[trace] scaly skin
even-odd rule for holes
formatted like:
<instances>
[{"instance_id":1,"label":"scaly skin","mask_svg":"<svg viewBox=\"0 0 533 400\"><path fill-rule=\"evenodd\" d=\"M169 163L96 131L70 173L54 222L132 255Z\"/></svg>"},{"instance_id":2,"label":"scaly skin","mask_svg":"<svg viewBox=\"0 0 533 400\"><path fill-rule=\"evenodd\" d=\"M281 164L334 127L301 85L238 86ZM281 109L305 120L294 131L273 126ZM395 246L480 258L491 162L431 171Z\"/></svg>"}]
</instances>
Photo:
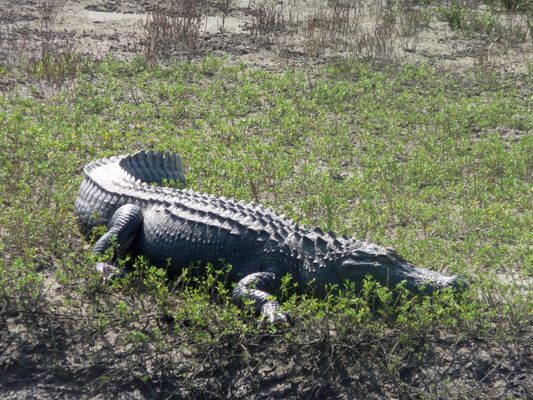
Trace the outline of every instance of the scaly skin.
<instances>
[{"instance_id":1,"label":"scaly skin","mask_svg":"<svg viewBox=\"0 0 533 400\"><path fill-rule=\"evenodd\" d=\"M324 298L330 286L344 287L346 281L353 283L358 291L362 289L364 279L369 275L385 286L393 288L406 280L406 288L416 293L423 287L427 294L449 287L461 290L469 287L465 280L457 276L450 277L418 267L403 258L394 250L346 237L337 238L332 232L326 234L318 228L311 230L301 227L272 210L253 203L247 203L186 190L150 185L172 179L185 187L185 180L179 155L160 152L142 151L136 154L97 161L85 167L85 178L81 185L75 207L81 233L87 234L99 226L106 226L109 231L98 240L93 251L97 255L104 255L109 248L116 244L120 254L129 251L135 256L143 255L155 266L168 269L169 273L180 274L182 270L199 261L220 268L224 262L231 265L230 279L237 284L231 299L240 306L252 300L254 308L271 322L286 321L289 316L281 312L279 305L271 296L280 289L282 278L289 273L302 294L311 290L314 296ZM97 262L97 269L106 277L118 274L117 268L113 263Z\"/></svg>"}]
</instances>

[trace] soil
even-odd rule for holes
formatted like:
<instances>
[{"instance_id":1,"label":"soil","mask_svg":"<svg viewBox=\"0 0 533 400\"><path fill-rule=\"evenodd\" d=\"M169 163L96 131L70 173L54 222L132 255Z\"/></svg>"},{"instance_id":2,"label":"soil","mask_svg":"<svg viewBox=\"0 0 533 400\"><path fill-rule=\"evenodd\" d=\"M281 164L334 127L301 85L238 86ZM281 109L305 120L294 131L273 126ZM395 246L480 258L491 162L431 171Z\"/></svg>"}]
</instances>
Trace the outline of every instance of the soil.
<instances>
[{"instance_id":1,"label":"soil","mask_svg":"<svg viewBox=\"0 0 533 400\"><path fill-rule=\"evenodd\" d=\"M331 6L322 0L307 1L275 2L277 15L269 24L260 19L261 5L270 4L267 0L235 0L226 2L206 0L202 7L200 29L193 51L172 51L157 62L170 64L177 61L203 59L206 55L227 56L229 64L244 62L250 67L257 67L272 71L320 66L333 59L354 54L348 42L341 40L330 40L330 46L320 37L306 40L302 35L317 35L318 30L306 29L301 20L321 17L320 11ZM137 0L82 0L78 1L56 0L4 0L0 6L0 23L3 27L0 33L0 63L4 64L39 53L43 48L54 47L59 51L67 51L103 58L109 53L122 60L132 60L142 52L143 24L157 8L156 2ZM530 64L533 44L523 19L517 18L508 24L523 28L528 37L521 41L481 34L467 35L458 30L451 30L447 22L432 19L429 26L410 37L394 36L390 41L390 49L382 47L380 55L366 55L366 60L391 64L424 63L455 71L462 71L476 67L486 67L506 73L525 73ZM361 29L358 33L373 33L369 25L376 21L371 10L366 10L361 18ZM310 40L315 46L309 46Z\"/></svg>"},{"instance_id":2,"label":"soil","mask_svg":"<svg viewBox=\"0 0 533 400\"><path fill-rule=\"evenodd\" d=\"M203 372L193 373L189 370L191 355L184 352L178 344L170 345L169 352L182 352L183 365L173 365L163 368L147 383L140 378L141 371L150 371L160 359L139 357L136 364L124 362L124 353L130 350L120 345L124 332L118 328L101 333L76 331L76 322L58 318L48 320L30 313L0 313L0 397L5 399L160 398L304 398L308 399L399 398L417 397L419 393L438 393L435 398L533 398L533 359L529 347L468 337L441 337L428 340L422 358L402 358L399 376L388 373L386 350L379 354L364 341L354 348L330 348L326 340L297 347L270 335L259 339L254 347L243 348L241 357L218 361L216 366L203 364ZM143 25L157 8L155 1L139 0L42 0L3 0L0 4L0 66L16 65L17 61L40 54L46 46L59 52L70 52L102 59L111 54L122 60L132 60L145 50L142 40ZM314 69L350 52L349 45L339 42L334 50L326 46L310 47L302 35L303 30L278 21L281 14L289 19L297 13L303 18L313 15L327 3L315 1L276 2L278 23L265 28L257 18L261 3L250 0L236 0L226 3L206 0L203 10L204 21L192 48L172 48L166 57L157 62L198 61L211 54L217 57L227 56L229 65L244 62L250 67L276 72L292 69ZM533 54L533 46L530 34L524 41L516 42L481 35L467 36L451 29L446 22L432 21L431 25L419 34L414 44L396 38L388 53L367 56L377 69L386 64L424 63L457 72L483 67L505 74L527 73ZM49 304L60 308L64 302L66 289L55 280L53 263L39 271L47 277ZM16 85L21 95L31 94L32 80L2 82L3 90L12 90ZM178 385L175 380L189 372L189 383ZM161 329L165 332L165 324L157 320L147 320L149 324L162 324ZM103 376L109 377L110 383L95 383ZM464 387L467 392L459 393L453 387ZM401 385L409 385L409 392L404 391ZM386 338L381 345L387 350Z\"/></svg>"}]
</instances>

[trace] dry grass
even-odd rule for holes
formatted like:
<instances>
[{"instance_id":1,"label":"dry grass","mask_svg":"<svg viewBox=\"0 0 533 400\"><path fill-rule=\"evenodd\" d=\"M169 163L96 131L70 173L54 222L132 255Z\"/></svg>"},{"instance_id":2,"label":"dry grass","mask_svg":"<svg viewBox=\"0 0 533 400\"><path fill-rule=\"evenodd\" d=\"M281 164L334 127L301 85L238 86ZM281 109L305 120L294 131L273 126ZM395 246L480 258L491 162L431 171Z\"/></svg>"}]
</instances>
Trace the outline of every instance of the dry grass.
<instances>
[{"instance_id":1,"label":"dry grass","mask_svg":"<svg viewBox=\"0 0 533 400\"><path fill-rule=\"evenodd\" d=\"M162 58L168 60L170 60L182 51L192 52L198 48L200 31L205 27L206 21L206 16L202 8L202 3L196 0L173 0L165 4L158 3L151 15L145 21L141 21L136 29L137 39L134 43L134 50L144 55L149 62L154 62Z\"/></svg>"}]
</instances>

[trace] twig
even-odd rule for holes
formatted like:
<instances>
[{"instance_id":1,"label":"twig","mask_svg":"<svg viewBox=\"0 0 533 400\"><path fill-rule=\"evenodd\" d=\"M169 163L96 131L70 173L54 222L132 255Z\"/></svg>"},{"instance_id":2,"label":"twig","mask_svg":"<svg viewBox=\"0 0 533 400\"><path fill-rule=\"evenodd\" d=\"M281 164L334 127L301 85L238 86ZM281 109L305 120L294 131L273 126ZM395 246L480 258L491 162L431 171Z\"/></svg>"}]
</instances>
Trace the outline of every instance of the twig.
<instances>
[{"instance_id":1,"label":"twig","mask_svg":"<svg viewBox=\"0 0 533 400\"><path fill-rule=\"evenodd\" d=\"M498 36L491 44L488 49L487 59L489 64L490 64L491 60L490 53L491 49L496 42L497 41L499 40L500 36Z\"/></svg>"}]
</instances>

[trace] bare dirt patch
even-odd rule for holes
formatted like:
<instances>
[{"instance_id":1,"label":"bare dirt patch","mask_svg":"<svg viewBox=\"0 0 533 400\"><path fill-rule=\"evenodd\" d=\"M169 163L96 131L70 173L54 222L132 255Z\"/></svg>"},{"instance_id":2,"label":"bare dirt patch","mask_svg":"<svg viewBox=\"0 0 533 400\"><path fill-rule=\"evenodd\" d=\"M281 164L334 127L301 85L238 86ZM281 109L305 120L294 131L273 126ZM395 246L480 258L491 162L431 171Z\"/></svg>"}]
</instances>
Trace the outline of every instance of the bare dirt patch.
<instances>
[{"instance_id":1,"label":"bare dirt patch","mask_svg":"<svg viewBox=\"0 0 533 400\"><path fill-rule=\"evenodd\" d=\"M259 67L275 71L321 65L333 59L353 58L383 66L407 63L424 63L457 71L484 67L515 74L527 72L533 50L530 25L521 13L512 14L493 23L493 28L484 27L482 20L473 19L468 30L451 29L449 22L436 18L435 6L425 6L416 2L404 3L407 10L399 9L388 11L380 1L370 6L358 2L348 3L318 0L310 2L257 0L165 2L85 0L74 2L64 0L30 1L7 0L1 5L0 60L3 64L38 56L43 52L73 52L102 58L109 54L128 61L140 55L152 56L159 62L169 65L173 62L203 59L206 55L229 56L229 63L245 62L251 67ZM150 24L160 10L161 20L176 15L174 22L190 18L183 23L196 33L193 41L179 45L184 32L175 32L174 43L163 46L157 54L151 54L146 38ZM159 40L169 40L164 34L174 34L159 23L157 27L162 35ZM488 13L488 6L480 6L480 14Z\"/></svg>"}]
</instances>

